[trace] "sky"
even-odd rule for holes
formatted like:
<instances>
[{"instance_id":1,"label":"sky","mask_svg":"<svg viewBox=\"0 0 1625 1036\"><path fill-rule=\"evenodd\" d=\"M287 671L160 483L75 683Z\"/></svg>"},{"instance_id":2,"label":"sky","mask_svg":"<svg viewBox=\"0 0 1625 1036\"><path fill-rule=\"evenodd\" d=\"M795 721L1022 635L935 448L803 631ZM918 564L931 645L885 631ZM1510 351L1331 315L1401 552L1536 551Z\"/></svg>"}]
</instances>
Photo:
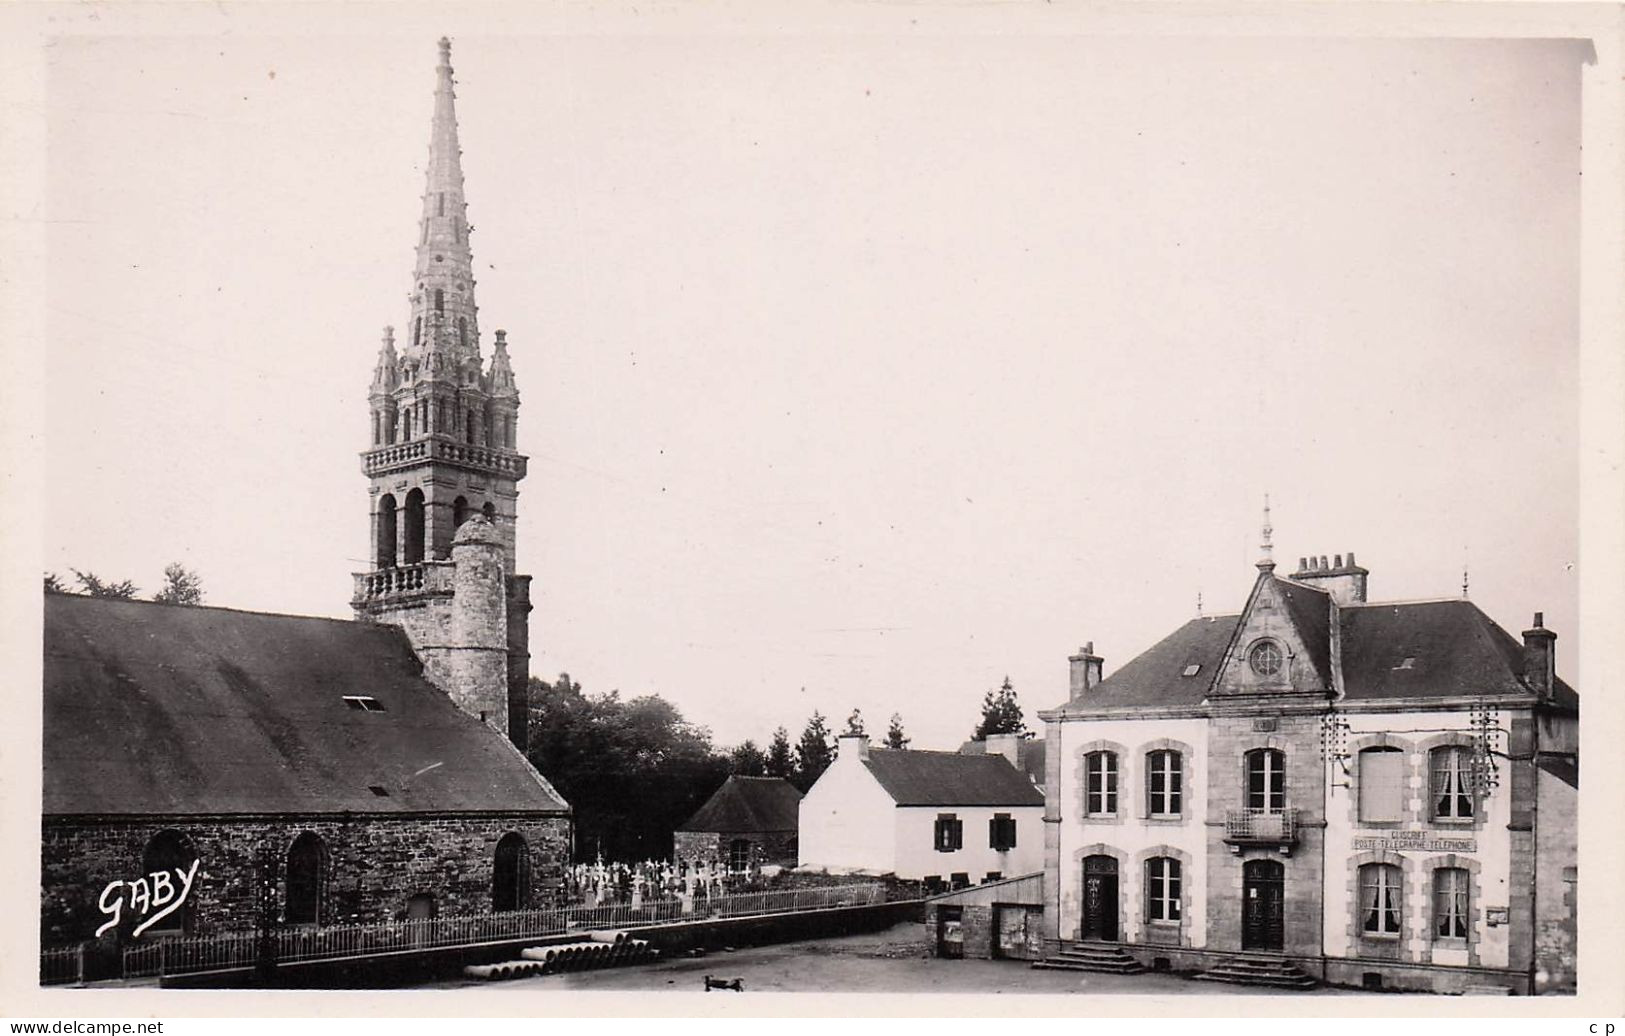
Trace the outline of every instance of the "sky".
<instances>
[{"instance_id":1,"label":"sky","mask_svg":"<svg viewBox=\"0 0 1625 1036\"><path fill-rule=\"evenodd\" d=\"M1466 566L1473 600L1515 636L1539 609L1558 634L1559 674L1578 681L1580 44L1572 41L1228 38L925 33L501 34L450 27L482 331L506 329L522 399L518 447L532 459L519 499L519 569L533 574L532 673L568 672L588 690L662 694L725 745L860 708L872 730L898 712L918 748L952 748L972 731L983 694L1009 676L1029 717L1067 697L1067 655L1091 640L1110 672L1190 617L1238 611L1254 579L1266 492L1281 575L1305 555L1356 552L1376 600L1458 597ZM209 30L189 35L62 37L46 50L45 568L130 579L150 594L170 560L199 571L211 605L342 617L367 552L367 391L383 325L405 326L439 29L336 35Z\"/></svg>"}]
</instances>

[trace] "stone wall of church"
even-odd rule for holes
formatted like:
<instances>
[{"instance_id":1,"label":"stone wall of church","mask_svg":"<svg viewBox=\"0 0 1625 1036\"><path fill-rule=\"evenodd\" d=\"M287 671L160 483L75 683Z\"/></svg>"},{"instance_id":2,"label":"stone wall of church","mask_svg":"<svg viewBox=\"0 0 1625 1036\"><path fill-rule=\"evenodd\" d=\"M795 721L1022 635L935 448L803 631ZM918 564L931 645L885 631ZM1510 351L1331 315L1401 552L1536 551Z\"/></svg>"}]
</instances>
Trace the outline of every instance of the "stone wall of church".
<instances>
[{"instance_id":1,"label":"stone wall of church","mask_svg":"<svg viewBox=\"0 0 1625 1036\"><path fill-rule=\"evenodd\" d=\"M409 898L421 894L432 896L438 914L486 913L491 910L496 842L512 831L527 843L526 901L537 906L551 903L570 855L571 829L569 817L535 814L491 816L377 817L334 816L190 819L175 817L128 819L45 818L42 831L41 936L43 946L67 945L90 939L109 916L97 905L103 891L113 881L135 881L143 876L145 848L160 831L175 831L187 840L200 863L184 909L189 934L254 930L256 923L256 878L262 853L269 853L283 872L289 847L307 831L321 838L326 864L320 892L320 918L326 923L371 923L404 918ZM137 921L126 906L118 931L127 940ZM278 909L286 904L285 879L278 873Z\"/></svg>"}]
</instances>

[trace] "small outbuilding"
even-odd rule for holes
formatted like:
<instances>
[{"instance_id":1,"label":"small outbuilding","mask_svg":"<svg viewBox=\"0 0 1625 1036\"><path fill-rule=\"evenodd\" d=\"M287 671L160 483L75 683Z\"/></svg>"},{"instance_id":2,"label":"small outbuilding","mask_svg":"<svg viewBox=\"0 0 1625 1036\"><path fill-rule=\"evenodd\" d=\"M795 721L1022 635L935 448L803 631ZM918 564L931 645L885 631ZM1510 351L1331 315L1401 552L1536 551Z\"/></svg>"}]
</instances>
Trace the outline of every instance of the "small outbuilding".
<instances>
[{"instance_id":1,"label":"small outbuilding","mask_svg":"<svg viewBox=\"0 0 1625 1036\"><path fill-rule=\"evenodd\" d=\"M683 860L723 860L730 870L743 870L752 866L769 865L793 866L797 863L798 811L803 794L783 778L730 775L712 796L674 834L674 855Z\"/></svg>"}]
</instances>

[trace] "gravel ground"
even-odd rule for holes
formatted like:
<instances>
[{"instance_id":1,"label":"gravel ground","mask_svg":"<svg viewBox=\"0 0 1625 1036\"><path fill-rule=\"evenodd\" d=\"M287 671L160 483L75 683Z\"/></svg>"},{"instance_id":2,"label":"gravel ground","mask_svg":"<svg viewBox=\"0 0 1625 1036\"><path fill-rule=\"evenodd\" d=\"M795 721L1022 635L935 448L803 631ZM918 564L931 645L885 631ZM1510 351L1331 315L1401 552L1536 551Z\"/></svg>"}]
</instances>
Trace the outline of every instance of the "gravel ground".
<instances>
[{"instance_id":1,"label":"gravel ground","mask_svg":"<svg viewBox=\"0 0 1625 1036\"><path fill-rule=\"evenodd\" d=\"M1197 981L1170 974L1119 975L1031 969L1024 961L941 960L930 957L920 924L909 922L880 932L711 953L701 958L673 958L651 965L579 972L495 982L464 980L435 983L427 988L483 986L492 990L519 990L534 993L550 989L580 991L703 991L706 974L724 979L742 979L746 992L829 992L862 993L896 992L1187 995L1362 995L1355 991L1321 988L1302 993Z\"/></svg>"}]
</instances>

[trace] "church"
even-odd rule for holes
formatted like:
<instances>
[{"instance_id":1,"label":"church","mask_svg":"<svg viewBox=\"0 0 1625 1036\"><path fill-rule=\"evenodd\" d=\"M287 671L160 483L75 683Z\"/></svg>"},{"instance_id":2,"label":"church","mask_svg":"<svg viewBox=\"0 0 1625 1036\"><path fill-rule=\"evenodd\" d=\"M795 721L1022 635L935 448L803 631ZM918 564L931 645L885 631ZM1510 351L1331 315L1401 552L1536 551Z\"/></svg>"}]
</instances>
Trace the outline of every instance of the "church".
<instances>
[{"instance_id":1,"label":"church","mask_svg":"<svg viewBox=\"0 0 1625 1036\"><path fill-rule=\"evenodd\" d=\"M572 846L571 808L526 758L529 580L516 565L517 486L527 468L515 438L519 397L503 331L495 331L489 362L482 359L448 40L442 38L406 341L386 329L369 395L370 439L360 458L370 497L371 569L355 575L351 621L48 593L44 605L44 714L41 933L44 948L96 942L106 953L155 938L508 911L550 903Z\"/></svg>"},{"instance_id":2,"label":"church","mask_svg":"<svg viewBox=\"0 0 1625 1036\"><path fill-rule=\"evenodd\" d=\"M1046 956L1057 965L1100 970L1171 969L1215 980L1298 988L1322 982L1376 989L1533 993L1575 989L1579 696L1555 672L1555 634L1539 614L1516 639L1465 597L1387 602L1368 599L1369 573L1352 554L1303 558L1289 577L1276 574L1266 509L1262 559L1241 612L1193 618L1107 677L1091 643L1072 656L1069 700L1039 715L1047 726L1044 912Z\"/></svg>"}]
</instances>

